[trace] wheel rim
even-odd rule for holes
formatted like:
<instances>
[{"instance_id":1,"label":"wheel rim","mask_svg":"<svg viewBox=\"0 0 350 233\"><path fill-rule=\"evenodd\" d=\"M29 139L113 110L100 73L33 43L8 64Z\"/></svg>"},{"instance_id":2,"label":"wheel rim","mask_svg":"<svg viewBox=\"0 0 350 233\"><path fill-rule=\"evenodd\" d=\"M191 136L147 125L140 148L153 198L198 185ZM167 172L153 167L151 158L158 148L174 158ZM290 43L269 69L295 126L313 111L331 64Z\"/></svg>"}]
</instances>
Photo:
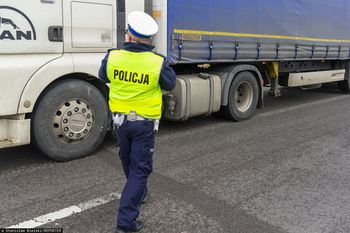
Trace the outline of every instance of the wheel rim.
<instances>
[{"instance_id":1,"label":"wheel rim","mask_svg":"<svg viewBox=\"0 0 350 233\"><path fill-rule=\"evenodd\" d=\"M240 111L240 112L244 112L248 110L250 107L252 103L253 99L253 90L252 85L248 82L244 81L239 84L235 92L235 101L234 101L236 109Z\"/></svg>"},{"instance_id":2,"label":"wheel rim","mask_svg":"<svg viewBox=\"0 0 350 233\"><path fill-rule=\"evenodd\" d=\"M80 99L72 99L64 103L57 109L54 117L53 118L53 127L55 135L62 141L70 143L84 138L90 133L94 123L94 114L90 104Z\"/></svg>"}]
</instances>

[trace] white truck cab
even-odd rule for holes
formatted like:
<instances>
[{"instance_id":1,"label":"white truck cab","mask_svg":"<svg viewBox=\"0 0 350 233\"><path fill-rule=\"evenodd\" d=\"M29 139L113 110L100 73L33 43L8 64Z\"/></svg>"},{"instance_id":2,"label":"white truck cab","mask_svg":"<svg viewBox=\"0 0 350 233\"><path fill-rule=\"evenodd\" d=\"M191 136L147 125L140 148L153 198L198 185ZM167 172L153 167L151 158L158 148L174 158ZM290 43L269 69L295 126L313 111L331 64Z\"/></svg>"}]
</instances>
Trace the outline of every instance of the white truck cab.
<instances>
[{"instance_id":1,"label":"white truck cab","mask_svg":"<svg viewBox=\"0 0 350 233\"><path fill-rule=\"evenodd\" d=\"M26 1L14 0L2 0L0 6L0 148L29 144L33 142L39 150L53 159L62 161L82 157L94 151L100 144L104 138L108 125L108 109L107 104L108 88L97 79L100 64L108 49L116 47L124 41L125 21L125 14L132 10L145 10L145 1L141 0L126 1L106 0L30 0Z\"/></svg>"}]
</instances>

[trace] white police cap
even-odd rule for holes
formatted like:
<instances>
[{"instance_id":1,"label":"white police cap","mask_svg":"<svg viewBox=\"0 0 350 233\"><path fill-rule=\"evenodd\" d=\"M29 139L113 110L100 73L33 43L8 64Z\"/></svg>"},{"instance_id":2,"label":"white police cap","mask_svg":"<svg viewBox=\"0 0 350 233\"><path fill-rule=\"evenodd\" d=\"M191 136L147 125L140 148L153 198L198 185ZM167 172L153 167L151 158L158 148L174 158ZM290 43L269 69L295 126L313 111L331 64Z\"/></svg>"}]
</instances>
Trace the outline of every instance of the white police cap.
<instances>
[{"instance_id":1,"label":"white police cap","mask_svg":"<svg viewBox=\"0 0 350 233\"><path fill-rule=\"evenodd\" d=\"M149 15L143 12L139 11L133 11L128 14L128 28L129 32L136 36L140 38L148 38L154 35L158 32L158 26L155 20Z\"/></svg>"}]
</instances>

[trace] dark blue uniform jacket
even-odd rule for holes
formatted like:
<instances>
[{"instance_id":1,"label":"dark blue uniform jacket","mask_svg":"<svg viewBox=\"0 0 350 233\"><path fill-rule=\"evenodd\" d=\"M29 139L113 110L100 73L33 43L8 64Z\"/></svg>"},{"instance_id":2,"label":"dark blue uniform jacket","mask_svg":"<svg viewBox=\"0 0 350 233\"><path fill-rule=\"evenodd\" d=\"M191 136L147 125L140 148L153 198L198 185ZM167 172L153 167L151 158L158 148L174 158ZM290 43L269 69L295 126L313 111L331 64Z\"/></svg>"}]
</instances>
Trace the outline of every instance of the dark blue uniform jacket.
<instances>
[{"instance_id":1,"label":"dark blue uniform jacket","mask_svg":"<svg viewBox=\"0 0 350 233\"><path fill-rule=\"evenodd\" d=\"M162 90L169 91L175 88L176 82L176 75L172 68L169 67L168 63L165 58L163 64L161 71L159 79L160 86ZM135 43L129 42L131 43L125 43L124 46L124 50L132 52L149 52L153 50L154 46L147 44L143 44ZM102 61L102 63L99 72L99 79L106 83L110 82L107 76L107 74L106 69L109 52L114 49L111 49Z\"/></svg>"}]
</instances>

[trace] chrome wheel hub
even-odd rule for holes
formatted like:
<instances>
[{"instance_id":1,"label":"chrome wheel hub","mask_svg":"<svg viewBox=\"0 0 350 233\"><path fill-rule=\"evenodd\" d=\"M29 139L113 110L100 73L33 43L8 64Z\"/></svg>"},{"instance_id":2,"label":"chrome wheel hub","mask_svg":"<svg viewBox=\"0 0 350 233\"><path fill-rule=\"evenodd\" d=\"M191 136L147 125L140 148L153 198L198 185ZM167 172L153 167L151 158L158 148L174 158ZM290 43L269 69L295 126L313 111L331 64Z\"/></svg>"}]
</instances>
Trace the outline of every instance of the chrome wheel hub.
<instances>
[{"instance_id":1,"label":"chrome wheel hub","mask_svg":"<svg viewBox=\"0 0 350 233\"><path fill-rule=\"evenodd\" d=\"M93 126L94 120L94 114L92 109L90 105L86 102L82 100L78 99L74 99L68 101L64 103L58 108L54 117L53 118L53 127L55 135L62 140L66 142L71 142L82 139L87 136L90 132Z\"/></svg>"},{"instance_id":2,"label":"chrome wheel hub","mask_svg":"<svg viewBox=\"0 0 350 233\"><path fill-rule=\"evenodd\" d=\"M253 99L253 89L250 83L243 81L245 82L241 82L238 86L235 93L235 103L236 107L240 112L244 112L248 110L250 107L252 103Z\"/></svg>"}]
</instances>

